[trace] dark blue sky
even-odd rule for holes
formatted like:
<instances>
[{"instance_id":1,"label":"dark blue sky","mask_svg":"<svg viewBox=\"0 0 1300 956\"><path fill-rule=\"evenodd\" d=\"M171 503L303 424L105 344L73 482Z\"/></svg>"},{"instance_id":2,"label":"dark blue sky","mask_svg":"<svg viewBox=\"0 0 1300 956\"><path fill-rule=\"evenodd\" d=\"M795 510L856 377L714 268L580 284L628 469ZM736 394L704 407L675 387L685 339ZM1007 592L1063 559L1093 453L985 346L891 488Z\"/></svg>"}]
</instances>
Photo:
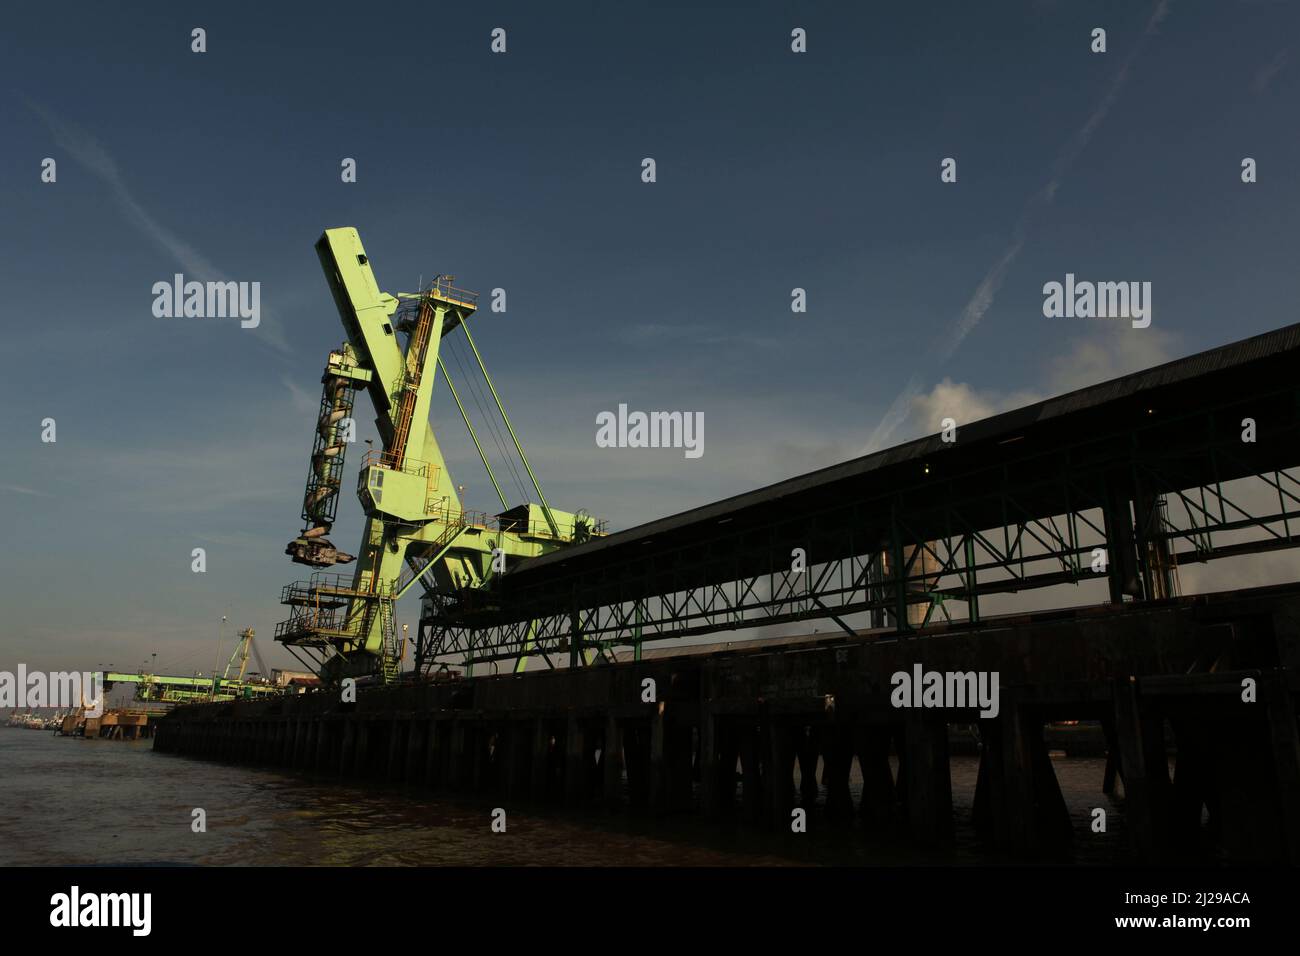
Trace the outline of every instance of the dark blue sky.
<instances>
[{"instance_id":1,"label":"dark blue sky","mask_svg":"<svg viewBox=\"0 0 1300 956\"><path fill-rule=\"evenodd\" d=\"M311 245L326 226L357 226L383 289L402 292L441 271L473 290L507 289L509 312L480 315L477 338L549 497L558 508L587 507L619 528L748 489L935 429L942 411L964 420L1296 321L1296 236L1300 218L1300 4L1276 2L781 4L147 4L131 13L99 3L8 10L0 44L0 273L4 288L3 358L10 405L0 428L0 665L134 667L153 650L178 669L210 669L221 619L256 626L269 650L280 585L304 575L280 552L296 531L323 358L343 335ZM150 287L174 274L261 282L262 328L242 331L235 320L154 319ZM595 414L618 406L704 412L705 456L595 448ZM1043 317L1041 286L1065 276L1153 283L1153 325ZM439 405L434 422L471 507L494 506L462 427ZM355 551L360 506L345 494L334 541ZM191 548L208 548L209 573L190 573ZM939 161L957 158L958 183L940 183ZM790 313L791 288L807 289L808 313ZM58 160L58 183L39 182L42 158ZM1106 28L1109 52L1091 54L1089 32ZM507 29L508 53L491 54L489 32ZM208 53L190 52L192 27L207 29ZM40 443L42 418L57 419L58 443ZM790 52L792 28L808 30L808 53ZM358 160L358 183L340 182L342 158ZM1240 161L1257 159L1259 182L1241 183ZM641 183L642 158L656 159L658 182Z\"/></svg>"}]
</instances>

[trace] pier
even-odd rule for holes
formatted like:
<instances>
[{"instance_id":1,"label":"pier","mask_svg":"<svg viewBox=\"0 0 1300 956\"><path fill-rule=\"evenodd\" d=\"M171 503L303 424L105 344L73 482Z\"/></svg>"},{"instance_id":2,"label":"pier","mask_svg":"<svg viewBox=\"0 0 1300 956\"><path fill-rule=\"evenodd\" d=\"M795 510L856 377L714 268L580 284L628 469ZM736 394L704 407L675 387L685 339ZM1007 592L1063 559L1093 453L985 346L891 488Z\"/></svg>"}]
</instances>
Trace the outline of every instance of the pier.
<instances>
[{"instance_id":1,"label":"pier","mask_svg":"<svg viewBox=\"0 0 1300 956\"><path fill-rule=\"evenodd\" d=\"M1097 783L1098 807L1110 807L1102 790L1117 792L1133 859L1154 862L1219 858L1234 862L1300 862L1300 753L1296 732L1296 658L1300 651L1300 585L1233 593L997 619L975 626L937 626L907 637L875 634L606 665L362 688L354 705L327 691L275 699L184 706L170 713L159 726L154 748L171 754L260 764L343 778L400 782L511 802L552 803L581 808L629 806L635 813L737 815L755 827L789 827L795 806L812 807L820 779L825 804L810 814L811 825L893 829L922 845L942 848L955 840L947 727L958 722L979 727L979 773L972 824L990 849L1017 859L1066 859L1074 842L1091 838L1068 816L1043 737L1048 721L1097 720L1105 730L1113 765ZM993 670L1002 676L998 715L982 719L976 709L902 709L891 704L891 676L918 665L935 671ZM853 760L864 784L856 805L848 787ZM1242 700L1244 686L1255 687L1253 701ZM795 765L801 769L802 793L795 789Z\"/></svg>"}]
</instances>

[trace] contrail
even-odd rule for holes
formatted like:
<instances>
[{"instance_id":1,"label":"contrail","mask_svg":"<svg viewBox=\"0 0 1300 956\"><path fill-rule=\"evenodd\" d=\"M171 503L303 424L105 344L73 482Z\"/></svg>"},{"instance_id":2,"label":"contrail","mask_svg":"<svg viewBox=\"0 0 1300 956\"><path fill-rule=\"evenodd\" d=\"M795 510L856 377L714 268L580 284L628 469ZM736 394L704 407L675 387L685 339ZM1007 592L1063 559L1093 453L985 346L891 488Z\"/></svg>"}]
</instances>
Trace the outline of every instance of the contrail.
<instances>
[{"instance_id":1,"label":"contrail","mask_svg":"<svg viewBox=\"0 0 1300 956\"><path fill-rule=\"evenodd\" d=\"M0 484L0 491L6 491L24 495L44 497L52 497L49 493L24 486L9 484Z\"/></svg>"},{"instance_id":2,"label":"contrail","mask_svg":"<svg viewBox=\"0 0 1300 956\"><path fill-rule=\"evenodd\" d=\"M1257 71L1252 86L1253 91L1257 94L1261 95L1267 91L1274 77L1286 66L1290 56L1288 48L1284 48L1266 65Z\"/></svg>"},{"instance_id":3,"label":"contrail","mask_svg":"<svg viewBox=\"0 0 1300 956\"><path fill-rule=\"evenodd\" d=\"M1122 62L1106 91L1085 122L1067 142L1055 159L1046 184L1030 196L1012 229L1009 244L989 269L970 297L958 318L951 323L940 344L931 348L928 357L940 366L948 361L989 310L1008 272L1019 256L1035 218L1051 204L1063 178L1083 151L1110 111L1127 80L1131 67L1146 41L1168 14L1169 0L1160 0L1134 46ZM917 374L913 374L880 421L863 450L864 454L881 449L906 418L913 400L924 388Z\"/></svg>"},{"instance_id":4,"label":"contrail","mask_svg":"<svg viewBox=\"0 0 1300 956\"><path fill-rule=\"evenodd\" d=\"M185 273L217 281L226 281L228 277L196 249L163 226L137 201L125 184L112 157L94 137L79 127L65 122L40 105L24 98L27 105L49 128L56 143L84 167L105 181L111 188L115 199L124 210L129 221L177 261ZM284 354L290 354L291 350L276 321L262 321L253 331L267 344Z\"/></svg>"}]
</instances>

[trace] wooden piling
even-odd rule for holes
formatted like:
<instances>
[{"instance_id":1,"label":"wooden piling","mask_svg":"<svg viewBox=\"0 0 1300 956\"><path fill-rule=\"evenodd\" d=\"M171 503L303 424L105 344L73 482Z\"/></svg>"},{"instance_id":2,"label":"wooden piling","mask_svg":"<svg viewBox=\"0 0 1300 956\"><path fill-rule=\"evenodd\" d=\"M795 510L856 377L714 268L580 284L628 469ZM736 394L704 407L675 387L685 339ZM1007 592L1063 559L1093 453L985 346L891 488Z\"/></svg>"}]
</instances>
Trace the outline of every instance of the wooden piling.
<instances>
[{"instance_id":1,"label":"wooden piling","mask_svg":"<svg viewBox=\"0 0 1300 956\"><path fill-rule=\"evenodd\" d=\"M619 722L616 717L611 714L605 718L605 731L602 746L602 790L604 800L607 806L616 806L623 801L623 757L622 734Z\"/></svg>"},{"instance_id":2,"label":"wooden piling","mask_svg":"<svg viewBox=\"0 0 1300 956\"><path fill-rule=\"evenodd\" d=\"M948 726L942 717L933 717L921 711L911 710L906 714L904 738L908 779L908 819L913 837L925 846L948 846L954 839L951 783L948 753Z\"/></svg>"}]
</instances>

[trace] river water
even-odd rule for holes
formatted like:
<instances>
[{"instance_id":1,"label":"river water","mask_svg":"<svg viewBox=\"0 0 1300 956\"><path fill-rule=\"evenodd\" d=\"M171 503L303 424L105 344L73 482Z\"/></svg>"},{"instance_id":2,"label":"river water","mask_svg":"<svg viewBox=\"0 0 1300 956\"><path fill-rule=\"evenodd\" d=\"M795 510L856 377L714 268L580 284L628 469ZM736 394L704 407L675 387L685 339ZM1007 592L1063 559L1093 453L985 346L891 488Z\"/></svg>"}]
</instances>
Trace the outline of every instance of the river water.
<instances>
[{"instance_id":1,"label":"river water","mask_svg":"<svg viewBox=\"0 0 1300 956\"><path fill-rule=\"evenodd\" d=\"M0 728L0 865L146 864L359 866L364 865L636 865L963 864L998 861L978 844L969 824L977 764L976 757L952 757L953 798L957 817L957 845L944 853L917 850L901 838L871 837L854 828L832 827L813 809L807 834L776 833L734 822L710 823L688 814L661 819L631 812L569 811L531 806L506 807L506 833L491 832L492 798L451 798L410 787L350 783L152 752L152 741L115 741L57 737L50 732ZM1111 801L1100 792L1104 760L1064 757L1053 762L1075 826L1075 863L1119 863L1127 857L1122 826L1097 835L1089 827L1093 807L1103 807L1113 822ZM194 833L191 825L196 807L206 811L206 833ZM859 797L855 764L854 797Z\"/></svg>"}]
</instances>

